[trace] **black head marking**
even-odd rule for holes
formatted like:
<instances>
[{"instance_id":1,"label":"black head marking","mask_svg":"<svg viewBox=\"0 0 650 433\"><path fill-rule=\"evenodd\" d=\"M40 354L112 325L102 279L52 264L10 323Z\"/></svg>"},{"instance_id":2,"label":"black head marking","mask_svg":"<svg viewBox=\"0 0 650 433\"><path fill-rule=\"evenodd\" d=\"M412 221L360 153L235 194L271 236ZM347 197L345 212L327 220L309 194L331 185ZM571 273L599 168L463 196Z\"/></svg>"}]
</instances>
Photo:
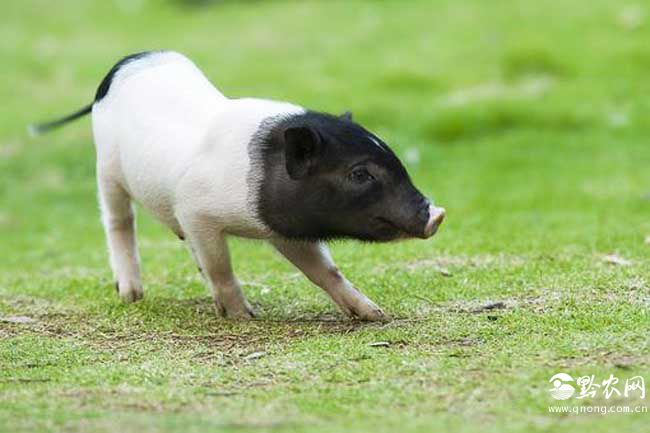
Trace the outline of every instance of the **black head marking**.
<instances>
[{"instance_id":1,"label":"black head marking","mask_svg":"<svg viewBox=\"0 0 650 433\"><path fill-rule=\"evenodd\" d=\"M428 211L428 201L413 186L405 169L394 153L382 140L353 121L326 114L308 111L304 113L270 118L263 122L249 146L251 168L248 179L250 187L249 204L264 224L276 233L288 238L308 240L318 240L347 237L365 240L391 240L408 233L415 235L423 229Z\"/></svg>"}]
</instances>

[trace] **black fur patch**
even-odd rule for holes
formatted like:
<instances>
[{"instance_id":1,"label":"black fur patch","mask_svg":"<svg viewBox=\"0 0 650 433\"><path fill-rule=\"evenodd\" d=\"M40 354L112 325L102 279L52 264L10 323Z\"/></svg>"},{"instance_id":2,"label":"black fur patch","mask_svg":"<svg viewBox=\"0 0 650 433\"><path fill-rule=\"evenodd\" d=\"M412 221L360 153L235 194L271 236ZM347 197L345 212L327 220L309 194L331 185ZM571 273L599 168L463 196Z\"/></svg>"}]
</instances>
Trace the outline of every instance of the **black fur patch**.
<instances>
[{"instance_id":1,"label":"black fur patch","mask_svg":"<svg viewBox=\"0 0 650 433\"><path fill-rule=\"evenodd\" d=\"M116 63L110 70L101 82L97 90L94 101L98 102L105 97L109 90L114 77L121 67L132 61L143 58L153 53L160 52L158 51L145 51L126 56Z\"/></svg>"},{"instance_id":2,"label":"black fur patch","mask_svg":"<svg viewBox=\"0 0 650 433\"><path fill-rule=\"evenodd\" d=\"M267 227L286 238L309 240L323 240L339 238L352 238L370 241L382 241L395 239L409 235L416 236L422 232L428 217L428 202L412 184L406 170L391 149L377 137L353 121L323 113L307 112L303 114L273 117L263 122L249 145L251 166L248 178L250 195L249 204ZM297 152L292 152L296 139L306 142ZM294 170L296 161L291 158L298 158L299 171Z\"/></svg>"}]
</instances>

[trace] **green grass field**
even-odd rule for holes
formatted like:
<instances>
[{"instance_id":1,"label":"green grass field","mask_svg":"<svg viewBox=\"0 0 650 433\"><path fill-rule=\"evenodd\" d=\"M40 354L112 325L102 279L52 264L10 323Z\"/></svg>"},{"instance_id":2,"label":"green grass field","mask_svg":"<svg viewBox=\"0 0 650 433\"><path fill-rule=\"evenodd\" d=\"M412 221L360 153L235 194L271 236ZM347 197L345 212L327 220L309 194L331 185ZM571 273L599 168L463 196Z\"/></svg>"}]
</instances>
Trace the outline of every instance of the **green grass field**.
<instances>
[{"instance_id":1,"label":"green grass field","mask_svg":"<svg viewBox=\"0 0 650 433\"><path fill-rule=\"evenodd\" d=\"M564 1L269 1L263 2L10 0L3 2L0 23L0 120L0 432L298 431L455 431L468 432L645 431L650 414L550 414L549 378L557 372L624 379L639 375L650 381L650 87L650 5L598 0ZM250 322L230 322L215 315L208 292L182 243L144 212L137 216L146 300L123 306L115 293L96 202L93 144L88 119L33 140L24 133L26 124L64 114L90 102L99 81L116 60L127 53L156 48L176 49L190 56L227 95L283 99L328 112L354 111L356 119L383 137L403 157L417 185L449 211L440 233L431 240L382 245L341 242L331 247L341 270L394 318L390 323L366 324L345 319L327 298L261 242L231 240L234 266L260 318ZM649 406L650 382L647 397L567 399L567 406Z\"/></svg>"}]
</instances>

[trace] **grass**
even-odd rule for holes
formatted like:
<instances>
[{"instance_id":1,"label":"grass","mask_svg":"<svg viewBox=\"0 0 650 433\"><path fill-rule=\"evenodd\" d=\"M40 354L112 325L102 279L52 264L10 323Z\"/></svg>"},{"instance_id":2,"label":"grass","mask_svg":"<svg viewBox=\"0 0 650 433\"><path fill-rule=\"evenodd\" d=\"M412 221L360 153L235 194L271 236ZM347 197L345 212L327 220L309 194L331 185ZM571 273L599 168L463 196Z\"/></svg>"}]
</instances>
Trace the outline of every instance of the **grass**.
<instances>
[{"instance_id":1,"label":"grass","mask_svg":"<svg viewBox=\"0 0 650 433\"><path fill-rule=\"evenodd\" d=\"M624 379L640 374L650 381L650 244L650 166L649 133L650 8L600 0L530 2L521 0L457 1L162 2L98 2L11 0L3 4L0 33L3 78L0 84L0 318L0 427L0 431L324 431L572 431L643 431L649 414L552 414L548 379L557 372ZM27 123L64 114L90 101L99 80L115 60L129 52L164 47L179 50L193 58L226 94L284 99L327 112L353 111L357 119L387 140L406 161L416 183L449 210L448 219L435 239L377 246L344 241L331 246L340 268L395 319L387 324L362 324L342 318L328 299L260 242L232 240L234 265L260 318L251 322L232 322L216 317L206 291L183 245L142 211L138 217L146 300L123 306L115 295L95 198L94 153L88 120L35 140L25 137ZM648 405L637 397L605 400L601 393L596 399L570 400L570 405ZM630 261L621 265L606 262L608 254ZM28 323L8 323L7 318L23 316Z\"/></svg>"}]
</instances>

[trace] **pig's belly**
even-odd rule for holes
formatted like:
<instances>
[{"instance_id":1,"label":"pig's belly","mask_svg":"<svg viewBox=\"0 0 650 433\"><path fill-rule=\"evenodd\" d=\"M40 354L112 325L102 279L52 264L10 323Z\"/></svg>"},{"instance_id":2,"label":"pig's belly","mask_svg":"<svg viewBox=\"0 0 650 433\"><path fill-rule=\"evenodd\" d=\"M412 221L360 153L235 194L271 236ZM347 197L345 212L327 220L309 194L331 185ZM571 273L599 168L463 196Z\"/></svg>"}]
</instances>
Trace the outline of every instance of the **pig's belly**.
<instances>
[{"instance_id":1,"label":"pig's belly","mask_svg":"<svg viewBox=\"0 0 650 433\"><path fill-rule=\"evenodd\" d=\"M176 235L181 235L180 225L175 215L173 204L169 198L167 192L158 187L149 183L144 184L138 183L133 187L129 187L132 198L162 223L171 229Z\"/></svg>"},{"instance_id":2,"label":"pig's belly","mask_svg":"<svg viewBox=\"0 0 650 433\"><path fill-rule=\"evenodd\" d=\"M179 161L162 156L155 148L150 151L145 151L133 148L129 150L121 152L122 160L122 170L126 188L134 200L145 208L156 218L176 233L180 234L178 222L174 210L174 189L176 174L181 169Z\"/></svg>"}]
</instances>

